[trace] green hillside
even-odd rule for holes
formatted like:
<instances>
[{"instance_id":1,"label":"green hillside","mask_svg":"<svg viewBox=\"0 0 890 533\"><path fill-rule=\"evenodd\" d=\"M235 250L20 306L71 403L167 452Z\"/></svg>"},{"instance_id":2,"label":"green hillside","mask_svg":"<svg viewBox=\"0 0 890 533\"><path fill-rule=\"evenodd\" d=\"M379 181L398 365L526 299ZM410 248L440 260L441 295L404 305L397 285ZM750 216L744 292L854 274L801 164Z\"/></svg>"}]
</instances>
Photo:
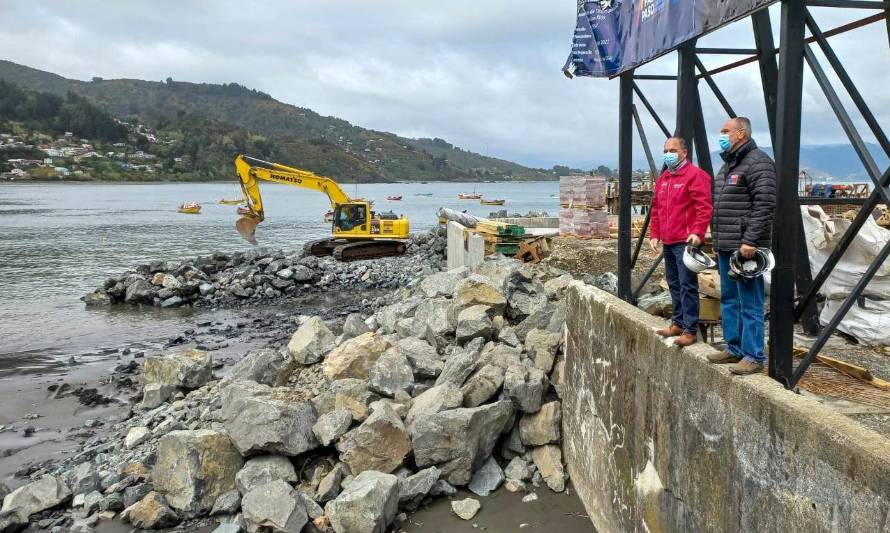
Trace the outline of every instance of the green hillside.
<instances>
[{"instance_id":1,"label":"green hillside","mask_svg":"<svg viewBox=\"0 0 890 533\"><path fill-rule=\"evenodd\" d=\"M163 132L171 128L195 130L182 122L185 116L193 122L202 118L211 122L215 130L231 128L233 138L260 135L270 145L268 151L284 162L346 181L466 181L489 180L544 180L557 178L553 171L532 169L510 162L462 150L440 139L408 139L389 133L365 129L338 118L321 116L313 111L277 101L267 94L235 84L212 84L180 82L169 79L164 83L129 79L78 81L6 61L0 61L0 78L32 90L47 92L63 96L71 92L81 96L116 117L139 122ZM223 159L235 155L225 150L238 147L235 142L230 146L217 143L215 149Z\"/></svg>"}]
</instances>

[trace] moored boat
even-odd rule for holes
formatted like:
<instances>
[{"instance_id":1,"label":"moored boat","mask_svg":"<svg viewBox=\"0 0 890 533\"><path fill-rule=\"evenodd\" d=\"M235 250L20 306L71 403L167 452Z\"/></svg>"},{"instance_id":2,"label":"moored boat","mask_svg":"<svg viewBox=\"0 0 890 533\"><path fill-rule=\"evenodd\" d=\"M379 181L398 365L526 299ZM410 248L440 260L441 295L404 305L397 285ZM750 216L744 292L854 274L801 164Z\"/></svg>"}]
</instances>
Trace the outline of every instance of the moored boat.
<instances>
[{"instance_id":1,"label":"moored boat","mask_svg":"<svg viewBox=\"0 0 890 533\"><path fill-rule=\"evenodd\" d=\"M201 205L196 202L187 202L180 205L178 209L178 213L189 214L199 214L201 210Z\"/></svg>"},{"instance_id":2,"label":"moored boat","mask_svg":"<svg viewBox=\"0 0 890 533\"><path fill-rule=\"evenodd\" d=\"M240 199L228 199L222 198L224 199L220 199L218 203L221 205L238 205L244 202L244 200L239 198Z\"/></svg>"},{"instance_id":3,"label":"moored boat","mask_svg":"<svg viewBox=\"0 0 890 533\"><path fill-rule=\"evenodd\" d=\"M458 195L458 199L467 200L481 200L482 196L482 194L477 193L473 192L475 193L459 193Z\"/></svg>"},{"instance_id":4,"label":"moored boat","mask_svg":"<svg viewBox=\"0 0 890 533\"><path fill-rule=\"evenodd\" d=\"M433 195L433 193L415 193L415 196L422 197L432 197Z\"/></svg>"},{"instance_id":5,"label":"moored boat","mask_svg":"<svg viewBox=\"0 0 890 533\"><path fill-rule=\"evenodd\" d=\"M392 196L387 196L386 199L390 201L400 201L402 200L402 196L401 195L395 196L397 195L390 195Z\"/></svg>"},{"instance_id":6,"label":"moored boat","mask_svg":"<svg viewBox=\"0 0 890 533\"><path fill-rule=\"evenodd\" d=\"M496 206L504 205L505 204L505 200L501 199L487 200L483 199L481 200L480 201L481 205Z\"/></svg>"}]
</instances>

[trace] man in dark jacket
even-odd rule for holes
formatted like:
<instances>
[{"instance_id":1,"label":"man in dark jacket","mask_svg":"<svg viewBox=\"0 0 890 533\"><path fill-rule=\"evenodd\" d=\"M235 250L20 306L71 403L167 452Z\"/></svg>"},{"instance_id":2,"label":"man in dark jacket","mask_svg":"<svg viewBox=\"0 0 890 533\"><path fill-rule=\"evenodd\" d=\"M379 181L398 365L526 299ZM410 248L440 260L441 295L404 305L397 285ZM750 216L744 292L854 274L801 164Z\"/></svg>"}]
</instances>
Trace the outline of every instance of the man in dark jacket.
<instances>
[{"instance_id":1,"label":"man in dark jacket","mask_svg":"<svg viewBox=\"0 0 890 533\"><path fill-rule=\"evenodd\" d=\"M751 136L751 122L747 118L739 117L727 121L721 130L719 144L723 150L721 156L725 162L715 178L712 235L718 255L718 264L721 280L721 313L726 350L707 357L712 363L733 363L729 370L738 376L761 372L765 362L764 345L764 277L736 280L728 276L730 257L737 249L744 258L751 258L758 248L770 248L771 232L776 200L776 172L774 163L769 156L757 147Z\"/></svg>"}]
</instances>

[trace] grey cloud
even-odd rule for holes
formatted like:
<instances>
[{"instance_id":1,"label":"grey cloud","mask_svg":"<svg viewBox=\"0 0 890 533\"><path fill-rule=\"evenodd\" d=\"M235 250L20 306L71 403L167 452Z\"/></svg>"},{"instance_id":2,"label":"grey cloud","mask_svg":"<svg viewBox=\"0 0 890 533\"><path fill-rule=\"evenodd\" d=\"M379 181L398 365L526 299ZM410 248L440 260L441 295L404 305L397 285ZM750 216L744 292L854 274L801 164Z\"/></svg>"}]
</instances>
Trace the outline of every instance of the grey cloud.
<instances>
[{"instance_id":1,"label":"grey cloud","mask_svg":"<svg viewBox=\"0 0 890 533\"><path fill-rule=\"evenodd\" d=\"M76 3L0 0L7 24L0 31L0 45L7 59L79 79L98 76L239 83L270 93L278 99L348 120L362 126L412 136L439 136L462 147L535 165L614 163L617 157L617 81L563 78L560 69L569 50L574 21L575 0L508 0L421 2L404 0L317 2L105 2L85 0ZM887 61L862 52L863 41L886 51L886 33L875 25L836 39L837 49L876 112L888 109L888 68L875 68L874 61ZM757 67L753 66L717 77L736 110L754 118L759 136L768 140ZM839 142L843 137L812 79L807 80L804 142ZM753 46L749 21L743 21L703 38L702 46ZM672 128L675 99L671 83L648 82L646 92ZM725 115L703 85L706 122L716 132ZM825 29L847 21L849 15L824 10L816 12ZM645 67L646 72L674 72L677 64L671 55ZM645 118L647 132L657 150L662 138L652 122ZM736 58L705 58L711 67ZM775 26L779 10L772 8Z\"/></svg>"}]
</instances>

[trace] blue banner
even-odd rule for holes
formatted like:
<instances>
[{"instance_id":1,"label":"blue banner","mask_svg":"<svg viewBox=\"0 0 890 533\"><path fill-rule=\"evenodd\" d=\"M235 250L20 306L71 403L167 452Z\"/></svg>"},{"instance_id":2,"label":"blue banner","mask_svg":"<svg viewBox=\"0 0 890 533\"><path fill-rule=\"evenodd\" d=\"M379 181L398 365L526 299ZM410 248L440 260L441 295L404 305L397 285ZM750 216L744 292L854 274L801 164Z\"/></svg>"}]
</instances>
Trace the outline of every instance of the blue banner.
<instances>
[{"instance_id":1,"label":"blue banner","mask_svg":"<svg viewBox=\"0 0 890 533\"><path fill-rule=\"evenodd\" d=\"M777 0L578 0L577 22L571 53L562 71L568 76L610 77L643 64L674 49L685 42L769 5Z\"/></svg>"}]
</instances>

